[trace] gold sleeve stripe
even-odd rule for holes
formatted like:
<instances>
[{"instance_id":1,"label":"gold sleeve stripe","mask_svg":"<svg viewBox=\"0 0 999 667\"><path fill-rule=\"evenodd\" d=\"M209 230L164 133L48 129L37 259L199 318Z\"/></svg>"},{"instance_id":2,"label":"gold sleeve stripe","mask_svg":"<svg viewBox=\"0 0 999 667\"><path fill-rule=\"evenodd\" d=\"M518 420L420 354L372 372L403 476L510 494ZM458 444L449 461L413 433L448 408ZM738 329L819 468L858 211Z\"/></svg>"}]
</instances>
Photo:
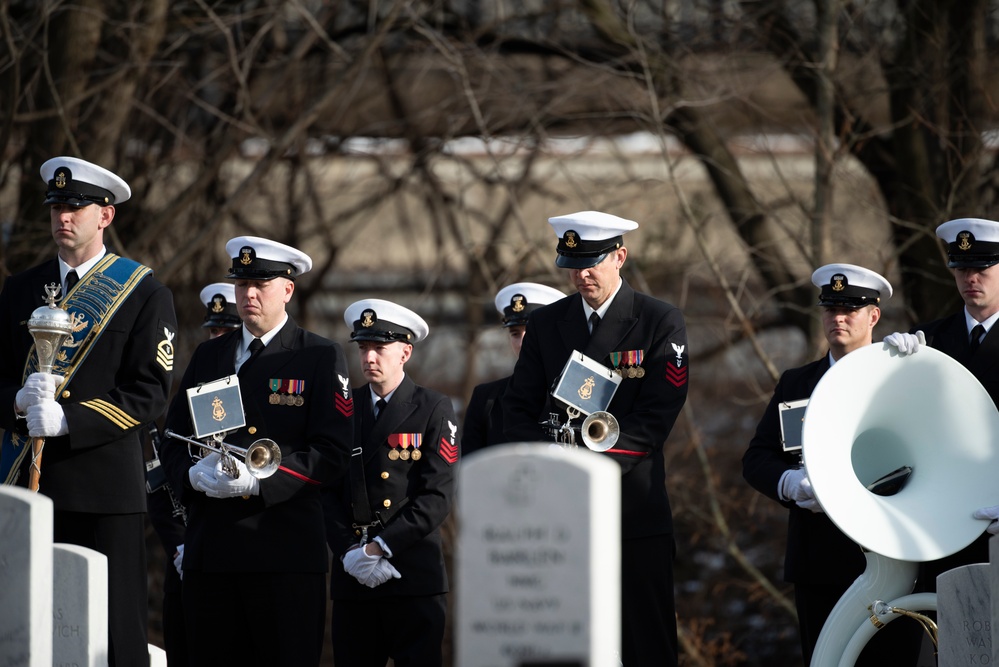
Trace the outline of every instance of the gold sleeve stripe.
<instances>
[{"instance_id":1,"label":"gold sleeve stripe","mask_svg":"<svg viewBox=\"0 0 999 667\"><path fill-rule=\"evenodd\" d=\"M116 406L106 401L99 399L88 400L80 403L80 404L97 412L124 430L138 426L140 423Z\"/></svg>"}]
</instances>

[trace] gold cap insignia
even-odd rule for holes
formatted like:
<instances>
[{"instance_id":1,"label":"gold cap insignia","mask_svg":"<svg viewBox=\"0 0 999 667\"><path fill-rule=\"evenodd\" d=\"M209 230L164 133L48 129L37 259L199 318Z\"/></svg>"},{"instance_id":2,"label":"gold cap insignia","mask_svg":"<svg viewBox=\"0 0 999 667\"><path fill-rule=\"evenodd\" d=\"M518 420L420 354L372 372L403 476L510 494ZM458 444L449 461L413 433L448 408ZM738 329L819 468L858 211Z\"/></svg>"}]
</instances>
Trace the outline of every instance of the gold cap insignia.
<instances>
[{"instance_id":1,"label":"gold cap insignia","mask_svg":"<svg viewBox=\"0 0 999 667\"><path fill-rule=\"evenodd\" d=\"M957 235L958 241L958 248L963 251L971 250L971 236L970 232L966 231L962 231Z\"/></svg>"},{"instance_id":2,"label":"gold cap insignia","mask_svg":"<svg viewBox=\"0 0 999 667\"><path fill-rule=\"evenodd\" d=\"M240 257L239 262L245 266L252 263L255 255L255 251L250 247L243 247L240 251Z\"/></svg>"},{"instance_id":3,"label":"gold cap insignia","mask_svg":"<svg viewBox=\"0 0 999 667\"><path fill-rule=\"evenodd\" d=\"M372 309L368 309L363 311L361 317L361 326L367 328L372 327L374 324L376 318L376 314Z\"/></svg>"},{"instance_id":4,"label":"gold cap insignia","mask_svg":"<svg viewBox=\"0 0 999 667\"><path fill-rule=\"evenodd\" d=\"M55 176L54 182L57 188L61 189L66 187L67 183L67 172L64 170L59 170Z\"/></svg>"},{"instance_id":5,"label":"gold cap insignia","mask_svg":"<svg viewBox=\"0 0 999 667\"><path fill-rule=\"evenodd\" d=\"M576 239L577 235L574 231L567 231L564 236L565 242L566 247L573 248L577 247L578 243Z\"/></svg>"},{"instance_id":6,"label":"gold cap insignia","mask_svg":"<svg viewBox=\"0 0 999 667\"><path fill-rule=\"evenodd\" d=\"M845 288L845 283L846 279L844 275L837 274L832 277L831 284L831 289L835 292L843 291Z\"/></svg>"},{"instance_id":7,"label":"gold cap insignia","mask_svg":"<svg viewBox=\"0 0 999 667\"><path fill-rule=\"evenodd\" d=\"M225 304L225 300L222 296L216 295L212 300L212 304L211 309L213 313L220 313L224 311Z\"/></svg>"},{"instance_id":8,"label":"gold cap insignia","mask_svg":"<svg viewBox=\"0 0 999 667\"><path fill-rule=\"evenodd\" d=\"M511 300L511 308L513 312L522 312L525 308L525 296L517 294L513 296Z\"/></svg>"}]
</instances>

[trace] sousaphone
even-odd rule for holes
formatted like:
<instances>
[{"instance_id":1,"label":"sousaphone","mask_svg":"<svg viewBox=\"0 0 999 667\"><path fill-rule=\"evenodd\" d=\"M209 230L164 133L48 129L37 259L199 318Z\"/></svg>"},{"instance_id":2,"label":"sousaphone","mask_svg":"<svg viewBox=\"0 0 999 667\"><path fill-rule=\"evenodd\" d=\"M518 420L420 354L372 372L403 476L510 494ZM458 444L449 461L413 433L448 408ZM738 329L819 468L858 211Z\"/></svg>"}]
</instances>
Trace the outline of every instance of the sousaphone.
<instances>
[{"instance_id":1,"label":"sousaphone","mask_svg":"<svg viewBox=\"0 0 999 667\"><path fill-rule=\"evenodd\" d=\"M819 504L836 526L866 550L867 569L838 601L822 629L812 658L811 667L852 666L865 643L878 630L871 622L872 609L883 623L895 619L894 609L936 609L935 594L910 595L919 563L946 557L966 547L982 534L989 523L971 518L974 509L998 503L996 484L999 477L999 413L986 390L968 370L944 353L924 346L915 354L901 356L893 346L876 343L846 355L825 374L811 396L803 418L803 460ZM894 474L897 480L886 496L868 489Z\"/></svg>"}]
</instances>

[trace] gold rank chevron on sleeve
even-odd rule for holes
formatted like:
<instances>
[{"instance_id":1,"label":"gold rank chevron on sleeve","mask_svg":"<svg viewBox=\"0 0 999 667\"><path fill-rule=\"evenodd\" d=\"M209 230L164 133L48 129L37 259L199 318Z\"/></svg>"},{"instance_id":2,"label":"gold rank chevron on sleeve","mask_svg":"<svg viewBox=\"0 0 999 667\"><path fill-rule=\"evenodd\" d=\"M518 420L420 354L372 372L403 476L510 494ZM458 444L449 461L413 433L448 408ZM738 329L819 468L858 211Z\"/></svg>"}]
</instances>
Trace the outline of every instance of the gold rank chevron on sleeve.
<instances>
[{"instance_id":1,"label":"gold rank chevron on sleeve","mask_svg":"<svg viewBox=\"0 0 999 667\"><path fill-rule=\"evenodd\" d=\"M139 422L120 408L107 401L100 399L93 399L79 403L83 406L95 411L123 430L127 430L138 426Z\"/></svg>"}]
</instances>

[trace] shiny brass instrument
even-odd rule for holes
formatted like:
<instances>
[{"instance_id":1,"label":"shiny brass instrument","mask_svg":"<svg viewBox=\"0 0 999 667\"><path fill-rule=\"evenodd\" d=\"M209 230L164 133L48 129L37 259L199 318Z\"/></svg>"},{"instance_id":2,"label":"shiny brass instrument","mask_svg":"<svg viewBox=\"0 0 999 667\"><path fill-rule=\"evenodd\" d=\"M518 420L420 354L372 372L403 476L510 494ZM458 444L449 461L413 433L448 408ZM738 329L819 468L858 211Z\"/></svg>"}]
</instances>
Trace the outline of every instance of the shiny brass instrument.
<instances>
[{"instance_id":1,"label":"shiny brass instrument","mask_svg":"<svg viewBox=\"0 0 999 667\"><path fill-rule=\"evenodd\" d=\"M803 458L816 497L824 512L845 534L866 550L867 567L840 599L825 622L813 653L810 667L851 667L868 641L884 624L903 615L917 619L935 641L936 629L920 611L936 610L936 593L911 593L920 563L940 559L961 550L982 534L988 524L971 516L976 508L996 504L995 480L999 473L999 415L986 389L958 361L930 347L920 348L919 354L900 356L891 346L869 345L842 358L825 374L812 393L803 421ZM909 470L905 483L881 491L878 484L901 470Z\"/></svg>"},{"instance_id":2,"label":"shiny brass instrument","mask_svg":"<svg viewBox=\"0 0 999 667\"><path fill-rule=\"evenodd\" d=\"M277 471L281 464L282 456L280 448L275 441L267 438L262 438L255 441L246 449L223 442L221 434L213 437L208 441L201 441L186 437L167 429L164 433L166 437L178 439L187 442L193 458L200 458L204 457L204 451L197 453L191 449L192 444L203 450L219 453L221 457L222 470L232 478L238 478L240 474L236 464L234 455L242 458L244 464L251 475L259 479L263 479L271 476Z\"/></svg>"},{"instance_id":3,"label":"shiny brass instrument","mask_svg":"<svg viewBox=\"0 0 999 667\"><path fill-rule=\"evenodd\" d=\"M596 452L604 452L612 448L618 440L620 435L620 428L618 420L610 413L605 411L597 411L590 414L584 419L580 428L580 438L585 446L589 449ZM541 423L550 437L563 448L570 449L577 449L576 429L572 424L573 420L582 416L582 412L570 405L567 409L567 418L565 423L561 423L557 413L551 413L548 421Z\"/></svg>"},{"instance_id":4,"label":"shiny brass instrument","mask_svg":"<svg viewBox=\"0 0 999 667\"><path fill-rule=\"evenodd\" d=\"M586 447L593 451L602 452L609 450L616 444L620 436L620 426L618 421L610 412L602 411L596 411L587 416L581 427L581 437Z\"/></svg>"}]
</instances>

